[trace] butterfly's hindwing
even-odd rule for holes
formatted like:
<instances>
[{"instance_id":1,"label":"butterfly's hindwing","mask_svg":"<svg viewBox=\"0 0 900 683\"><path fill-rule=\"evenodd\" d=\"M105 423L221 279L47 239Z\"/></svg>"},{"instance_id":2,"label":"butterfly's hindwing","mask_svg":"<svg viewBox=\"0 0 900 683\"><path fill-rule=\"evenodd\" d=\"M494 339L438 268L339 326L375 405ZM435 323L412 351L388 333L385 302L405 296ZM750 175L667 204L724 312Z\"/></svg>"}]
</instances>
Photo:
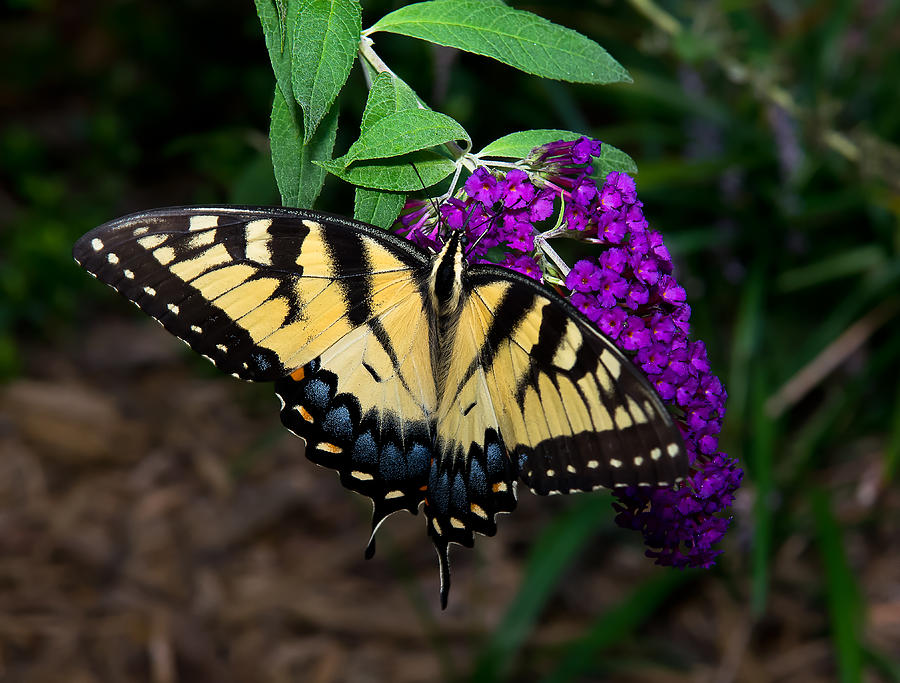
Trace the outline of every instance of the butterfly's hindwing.
<instances>
[{"instance_id":1,"label":"butterfly's hindwing","mask_svg":"<svg viewBox=\"0 0 900 683\"><path fill-rule=\"evenodd\" d=\"M390 412L365 411L358 396L347 393L338 393L338 375L323 368L319 358L287 377L276 382L276 393L282 401L281 420L288 429L305 440L307 457L315 463L338 471L341 482L345 487L371 498L373 502L373 532L384 518L393 512L404 509L416 514L428 480L428 470L432 457L432 435L428 422L405 420Z\"/></svg>"}]
</instances>

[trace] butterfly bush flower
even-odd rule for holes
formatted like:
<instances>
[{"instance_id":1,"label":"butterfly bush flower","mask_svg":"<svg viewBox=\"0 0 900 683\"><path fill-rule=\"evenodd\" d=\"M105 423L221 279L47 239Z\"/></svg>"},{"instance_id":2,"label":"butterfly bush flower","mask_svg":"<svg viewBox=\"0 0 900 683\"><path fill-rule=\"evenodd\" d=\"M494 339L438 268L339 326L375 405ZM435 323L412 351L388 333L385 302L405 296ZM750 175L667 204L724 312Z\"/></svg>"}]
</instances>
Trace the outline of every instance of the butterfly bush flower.
<instances>
[{"instance_id":1,"label":"butterfly bush flower","mask_svg":"<svg viewBox=\"0 0 900 683\"><path fill-rule=\"evenodd\" d=\"M626 172L609 172L600 186L592 176L591 159L600 155L601 143L593 139L549 143L536 149L516 168L478 166L457 193L439 205L440 220L428 203L416 200L406 203L398 232L421 246L437 251L443 243L442 225L465 230L471 248L467 256L474 263L496 263L567 291L570 302L621 348L642 371L668 407L683 436L691 467L688 477L673 488L631 487L614 490L617 524L642 532L648 553L659 564L680 567L710 567L721 552L714 548L729 526L730 518L722 514L732 503L743 474L736 461L718 450L718 439L725 411L726 392L720 380L712 374L704 342L690 340L690 311L685 292L674 277L671 257L660 234L651 229L638 199L635 182ZM598 255L577 260L570 269L546 246L545 239L562 236L579 239L603 249ZM545 225L557 206L563 207L556 227Z\"/></svg>"}]
</instances>

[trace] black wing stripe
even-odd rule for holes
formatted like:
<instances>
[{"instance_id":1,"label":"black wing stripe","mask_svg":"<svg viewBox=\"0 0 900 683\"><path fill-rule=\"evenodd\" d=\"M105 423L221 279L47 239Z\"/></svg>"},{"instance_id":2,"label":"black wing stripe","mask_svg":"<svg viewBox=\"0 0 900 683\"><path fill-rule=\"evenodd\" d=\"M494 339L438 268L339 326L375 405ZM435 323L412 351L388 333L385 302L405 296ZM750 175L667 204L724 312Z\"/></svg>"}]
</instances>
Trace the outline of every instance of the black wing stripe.
<instances>
[{"instance_id":1,"label":"black wing stripe","mask_svg":"<svg viewBox=\"0 0 900 683\"><path fill-rule=\"evenodd\" d=\"M302 265L304 251L326 271L318 275L324 280L338 282L347 306L344 310L352 321L370 319L367 282L374 273L424 267L429 257L421 249L397 237L347 219L299 210L245 207L178 207L135 214L112 221L86 234L76 244L72 254L84 267L128 298L225 371L250 380L273 380L309 358L285 356L285 336L278 341L279 354L261 344L281 326L304 320L303 301L298 297L300 280L308 277ZM370 263L363 242L383 247L402 267L385 262L380 270ZM315 257L319 245L340 258ZM314 226L319 239L306 242ZM329 271L340 263L340 272Z\"/></svg>"},{"instance_id":2,"label":"black wing stripe","mask_svg":"<svg viewBox=\"0 0 900 683\"><path fill-rule=\"evenodd\" d=\"M635 485L671 485L687 472L687 459L680 433L654 391L638 369L562 297L515 273L487 266L470 269L470 283L476 296L480 287L501 281L511 284L504 297L494 304L495 325L502 321L509 336L507 341L522 351L510 354L510 367L517 367L515 397L527 427L539 419L542 429L529 430L530 436L515 435L520 442L514 448L524 482L539 494ZM591 420L588 429L575 425L575 402L588 407ZM517 327L526 315L541 316L534 342L527 342L535 327ZM535 443L535 433L552 435ZM486 358L496 347L485 348ZM509 304L514 301L520 302L518 310Z\"/></svg>"}]
</instances>

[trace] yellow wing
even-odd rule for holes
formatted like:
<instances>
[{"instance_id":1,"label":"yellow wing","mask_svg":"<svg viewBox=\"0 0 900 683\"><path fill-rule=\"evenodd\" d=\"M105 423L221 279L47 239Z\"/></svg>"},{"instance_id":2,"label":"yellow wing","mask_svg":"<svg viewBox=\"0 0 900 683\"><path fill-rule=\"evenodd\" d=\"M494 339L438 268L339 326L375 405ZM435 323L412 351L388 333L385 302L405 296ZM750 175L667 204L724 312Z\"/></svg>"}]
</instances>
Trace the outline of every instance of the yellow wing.
<instances>
[{"instance_id":1,"label":"yellow wing","mask_svg":"<svg viewBox=\"0 0 900 683\"><path fill-rule=\"evenodd\" d=\"M101 226L83 236L72 250L77 262L134 303L218 367L243 379L268 381L276 379L309 362L359 326L380 315L396 302L391 286L426 265L429 257L410 243L371 226L320 213L295 209L236 207L179 207L132 214Z\"/></svg>"},{"instance_id":2,"label":"yellow wing","mask_svg":"<svg viewBox=\"0 0 900 683\"><path fill-rule=\"evenodd\" d=\"M652 387L626 356L563 298L528 278L498 267L482 266L469 268L465 301L450 349L446 374L442 376L436 435L436 460L432 466L427 499L428 530L439 552L444 586L448 580L447 543L473 544L473 532L495 533L494 513L509 511L515 506L514 483L518 477L537 494L560 493L635 485L671 485L687 472L688 463L680 433Z\"/></svg>"},{"instance_id":3,"label":"yellow wing","mask_svg":"<svg viewBox=\"0 0 900 683\"><path fill-rule=\"evenodd\" d=\"M527 278L500 269L484 268L472 277L470 305L491 315L493 328L488 331L480 361L487 369L489 392L504 439L519 467L520 478L538 494L563 493L615 487L672 485L686 473L688 463L680 433L652 387L628 358L565 300Z\"/></svg>"}]
</instances>

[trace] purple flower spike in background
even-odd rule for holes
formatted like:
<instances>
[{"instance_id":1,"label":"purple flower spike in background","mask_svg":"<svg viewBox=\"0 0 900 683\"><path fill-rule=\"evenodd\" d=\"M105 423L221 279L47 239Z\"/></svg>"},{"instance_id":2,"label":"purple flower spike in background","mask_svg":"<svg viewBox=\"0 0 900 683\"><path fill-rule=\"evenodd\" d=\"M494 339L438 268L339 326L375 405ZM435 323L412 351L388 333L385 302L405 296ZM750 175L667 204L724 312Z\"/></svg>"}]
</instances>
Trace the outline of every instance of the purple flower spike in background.
<instances>
[{"instance_id":1,"label":"purple flower spike in background","mask_svg":"<svg viewBox=\"0 0 900 683\"><path fill-rule=\"evenodd\" d=\"M690 312L686 292L673 275L672 259L660 233L650 230L633 180L627 173L612 171L598 187L591 175L590 158L600 156L601 144L585 137L574 141L551 142L534 150L524 162L511 169L508 164L478 166L461 188L439 206L443 221L448 228L465 228L470 238L479 241L468 257L476 262L493 262L567 291L571 303L631 357L669 408L681 431L691 464L691 474L674 488L632 487L614 490L617 524L642 532L649 555L659 564L680 567L710 567L721 551L714 548L730 525L725 512L732 503L743 474L736 461L717 449L726 398L725 389L711 370L704 342L689 340ZM437 250L443 242L441 223L421 201L409 201L397 231L418 244ZM563 236L595 245L569 269L546 241ZM555 227L543 224L561 210L562 216Z\"/></svg>"}]
</instances>

